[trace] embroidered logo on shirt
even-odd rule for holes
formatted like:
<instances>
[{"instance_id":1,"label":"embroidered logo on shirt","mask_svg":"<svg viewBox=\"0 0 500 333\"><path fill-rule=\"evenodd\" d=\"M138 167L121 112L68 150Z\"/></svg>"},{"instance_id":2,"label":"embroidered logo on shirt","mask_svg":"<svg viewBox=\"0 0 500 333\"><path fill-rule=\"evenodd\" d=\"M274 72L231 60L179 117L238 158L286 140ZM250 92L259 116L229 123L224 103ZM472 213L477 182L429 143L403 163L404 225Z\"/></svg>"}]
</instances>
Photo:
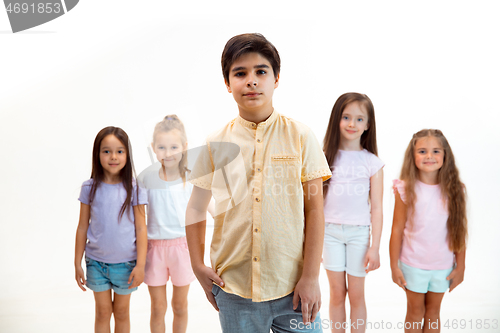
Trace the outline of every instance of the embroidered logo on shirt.
<instances>
[{"instance_id":1,"label":"embroidered logo on shirt","mask_svg":"<svg viewBox=\"0 0 500 333\"><path fill-rule=\"evenodd\" d=\"M299 160L299 156L295 155L272 155L271 158L273 162L277 162L284 161L282 162L293 161L297 161Z\"/></svg>"}]
</instances>

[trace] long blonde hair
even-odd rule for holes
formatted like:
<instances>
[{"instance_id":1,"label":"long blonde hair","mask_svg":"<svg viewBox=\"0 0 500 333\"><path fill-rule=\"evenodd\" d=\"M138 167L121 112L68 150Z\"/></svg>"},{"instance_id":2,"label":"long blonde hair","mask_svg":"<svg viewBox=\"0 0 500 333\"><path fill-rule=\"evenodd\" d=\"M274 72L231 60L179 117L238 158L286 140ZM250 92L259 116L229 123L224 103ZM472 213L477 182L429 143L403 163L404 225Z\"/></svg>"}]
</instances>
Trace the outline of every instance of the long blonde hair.
<instances>
[{"instance_id":1,"label":"long blonde hair","mask_svg":"<svg viewBox=\"0 0 500 333\"><path fill-rule=\"evenodd\" d=\"M465 249L467 234L466 195L465 185L461 182L453 153L447 140L441 131L436 129L424 129L414 134L406 150L400 177L405 183L407 211L409 213L408 220L412 226L416 198L415 191L415 183L418 178L419 173L415 163L414 152L416 143L419 139L427 137L434 137L439 140L444 151L444 155L443 164L438 173L438 179L443 198L448 200L448 210L449 216L447 221L448 241L450 250L454 252L460 252Z\"/></svg>"},{"instance_id":2,"label":"long blonde hair","mask_svg":"<svg viewBox=\"0 0 500 333\"><path fill-rule=\"evenodd\" d=\"M177 115L173 114L174 115L167 115L163 120L156 124L153 134L153 143L155 142L156 136L160 133L164 133L176 129L179 131L181 141L183 148L186 146L187 141L187 137L186 132L184 126L182 122ZM179 163L179 171L181 178L185 186L186 180L186 174L191 171L187 168L188 162L187 155L188 151L183 149L182 153L182 157Z\"/></svg>"}]
</instances>

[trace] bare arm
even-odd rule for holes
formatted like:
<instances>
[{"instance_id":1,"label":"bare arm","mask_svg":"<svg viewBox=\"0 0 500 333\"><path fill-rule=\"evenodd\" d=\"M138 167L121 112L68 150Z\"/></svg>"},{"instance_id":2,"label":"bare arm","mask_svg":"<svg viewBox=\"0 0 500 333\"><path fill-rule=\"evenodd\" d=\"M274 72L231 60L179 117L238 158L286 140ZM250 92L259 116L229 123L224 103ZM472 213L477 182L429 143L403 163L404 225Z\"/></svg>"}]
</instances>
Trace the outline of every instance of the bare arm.
<instances>
[{"instance_id":1,"label":"bare arm","mask_svg":"<svg viewBox=\"0 0 500 333\"><path fill-rule=\"evenodd\" d=\"M460 284L464 281L465 262L466 250L464 249L463 251L459 252L455 252L455 255L456 265L453 270L447 278L447 280L451 280L449 291L451 292L454 289Z\"/></svg>"},{"instance_id":2,"label":"bare arm","mask_svg":"<svg viewBox=\"0 0 500 333\"><path fill-rule=\"evenodd\" d=\"M300 298L302 308L303 322L308 323L314 321L321 306L321 296L318 279L322 254L324 237L324 222L323 203L322 178L317 179L303 183L304 195L305 229L304 252L304 263L302 275L296 286L294 291L293 306L296 310Z\"/></svg>"},{"instance_id":3,"label":"bare arm","mask_svg":"<svg viewBox=\"0 0 500 333\"><path fill-rule=\"evenodd\" d=\"M401 251L404 229L407 217L407 210L406 206L403 202L398 192L396 190L395 197L395 204L393 221L392 230L390 241L390 262L392 273L392 277L394 282L399 286L405 290L406 282L403 275L401 270L398 266L398 262Z\"/></svg>"},{"instance_id":4,"label":"bare arm","mask_svg":"<svg viewBox=\"0 0 500 333\"><path fill-rule=\"evenodd\" d=\"M74 263L75 267L75 278L79 287L84 291L86 291L84 285L86 284L85 275L81 265L87 239L87 233L89 225L90 217L90 206L83 203L81 203L80 212L79 223L77 228L75 246L75 259Z\"/></svg>"},{"instance_id":5,"label":"bare arm","mask_svg":"<svg viewBox=\"0 0 500 333\"><path fill-rule=\"evenodd\" d=\"M211 290L214 282L221 286L224 285L222 280L211 267L206 266L204 263L205 241L206 225L206 215L208 206L212 195L210 191L194 186L186 211L186 234L190 255L192 268L197 278L204 290L207 298L218 312L218 308Z\"/></svg>"},{"instance_id":6,"label":"bare arm","mask_svg":"<svg viewBox=\"0 0 500 333\"><path fill-rule=\"evenodd\" d=\"M379 254L381 234L382 234L383 220L383 169L381 169L370 178L370 191L371 213L371 223L372 227L371 238L371 246L366 255L364 265L367 266L366 272L378 269L380 266L380 259Z\"/></svg>"},{"instance_id":7,"label":"bare arm","mask_svg":"<svg viewBox=\"0 0 500 333\"><path fill-rule=\"evenodd\" d=\"M147 249L147 228L145 222L145 210L144 205L137 205L133 207L134 211L136 238L137 259L136 264L129 277L128 284L132 283L129 287L129 289L137 287L143 282L144 278L144 272L146 259Z\"/></svg>"},{"instance_id":8,"label":"bare arm","mask_svg":"<svg viewBox=\"0 0 500 333\"><path fill-rule=\"evenodd\" d=\"M215 204L213 199L211 199L209 204L207 208L207 210L212 217L213 219L215 216Z\"/></svg>"}]
</instances>

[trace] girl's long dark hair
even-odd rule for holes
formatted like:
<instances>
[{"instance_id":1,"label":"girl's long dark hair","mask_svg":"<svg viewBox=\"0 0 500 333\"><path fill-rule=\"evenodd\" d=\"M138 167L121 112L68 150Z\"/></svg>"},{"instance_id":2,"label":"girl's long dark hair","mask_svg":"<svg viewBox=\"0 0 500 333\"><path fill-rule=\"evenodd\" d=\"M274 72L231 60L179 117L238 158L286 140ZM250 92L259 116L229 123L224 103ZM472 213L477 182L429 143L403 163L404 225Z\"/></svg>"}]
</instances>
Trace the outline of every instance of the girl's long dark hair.
<instances>
[{"instance_id":1,"label":"girl's long dark hair","mask_svg":"<svg viewBox=\"0 0 500 333\"><path fill-rule=\"evenodd\" d=\"M358 102L366 108L368 119L368 128L362 135L360 139L360 143L363 148L377 156L378 152L376 138L376 127L374 109L372 102L367 95L352 92L341 95L334 104L324 140L323 150L326 156L327 161L333 173L333 166L340 144L341 136L339 128L343 112L347 105L353 102ZM323 183L323 194L326 198L331 178Z\"/></svg>"},{"instance_id":2,"label":"girl's long dark hair","mask_svg":"<svg viewBox=\"0 0 500 333\"><path fill-rule=\"evenodd\" d=\"M134 171L131 148L130 142L128 136L125 131L118 127L108 126L110 127L103 128L97 135L94 141L92 156L92 168L91 177L93 181L90 192L90 204L92 204L97 189L104 179L104 170L100 162L100 151L101 143L106 136L113 135L123 144L126 150L126 163L120 172L120 176L123 185L127 192L127 196L121 208L119 216L121 218L126 210L130 208L132 204L133 182L133 177Z\"/></svg>"}]
</instances>

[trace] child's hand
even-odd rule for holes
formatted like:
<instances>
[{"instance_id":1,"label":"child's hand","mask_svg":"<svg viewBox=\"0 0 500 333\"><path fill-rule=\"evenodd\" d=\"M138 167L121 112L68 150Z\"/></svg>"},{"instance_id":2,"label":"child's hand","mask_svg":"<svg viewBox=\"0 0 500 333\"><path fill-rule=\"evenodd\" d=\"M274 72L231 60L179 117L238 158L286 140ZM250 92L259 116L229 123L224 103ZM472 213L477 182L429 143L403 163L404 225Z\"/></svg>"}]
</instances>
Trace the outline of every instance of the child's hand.
<instances>
[{"instance_id":1,"label":"child's hand","mask_svg":"<svg viewBox=\"0 0 500 333\"><path fill-rule=\"evenodd\" d=\"M79 287L84 291L86 291L85 287L83 286L86 284L85 275L83 270L81 266L76 266L75 269L75 278Z\"/></svg>"},{"instance_id":2,"label":"child's hand","mask_svg":"<svg viewBox=\"0 0 500 333\"><path fill-rule=\"evenodd\" d=\"M395 267L397 268L392 269L392 276L393 282L405 290L406 290L406 282L403 274L400 268L399 267Z\"/></svg>"},{"instance_id":3,"label":"child's hand","mask_svg":"<svg viewBox=\"0 0 500 333\"><path fill-rule=\"evenodd\" d=\"M364 267L366 268L365 271L367 273L370 271L376 270L380 267L380 263L379 252L377 248L371 247L370 248L365 257Z\"/></svg>"},{"instance_id":4,"label":"child's hand","mask_svg":"<svg viewBox=\"0 0 500 333\"><path fill-rule=\"evenodd\" d=\"M205 292L206 296L208 300L217 311L220 311L216 303L215 298L212 291L213 282L222 287L224 286L224 282L222 280L211 267L203 265L193 269L194 272L197 278Z\"/></svg>"},{"instance_id":5,"label":"child's hand","mask_svg":"<svg viewBox=\"0 0 500 333\"><path fill-rule=\"evenodd\" d=\"M294 290L293 303L293 309L296 310L299 304L299 299L301 303L301 308L303 319L303 323L306 324L314 322L319 311L321 306L321 294L318 279L309 279L300 277L301 278L296 285Z\"/></svg>"},{"instance_id":6,"label":"child's hand","mask_svg":"<svg viewBox=\"0 0 500 333\"><path fill-rule=\"evenodd\" d=\"M463 282L464 278L464 270L466 269L456 266L450 274L446 279L451 281L449 289L450 292Z\"/></svg>"},{"instance_id":7,"label":"child's hand","mask_svg":"<svg viewBox=\"0 0 500 333\"><path fill-rule=\"evenodd\" d=\"M135 266L131 273L129 277L128 284L131 284L128 289L131 289L137 287L143 282L144 278L144 267Z\"/></svg>"}]
</instances>

